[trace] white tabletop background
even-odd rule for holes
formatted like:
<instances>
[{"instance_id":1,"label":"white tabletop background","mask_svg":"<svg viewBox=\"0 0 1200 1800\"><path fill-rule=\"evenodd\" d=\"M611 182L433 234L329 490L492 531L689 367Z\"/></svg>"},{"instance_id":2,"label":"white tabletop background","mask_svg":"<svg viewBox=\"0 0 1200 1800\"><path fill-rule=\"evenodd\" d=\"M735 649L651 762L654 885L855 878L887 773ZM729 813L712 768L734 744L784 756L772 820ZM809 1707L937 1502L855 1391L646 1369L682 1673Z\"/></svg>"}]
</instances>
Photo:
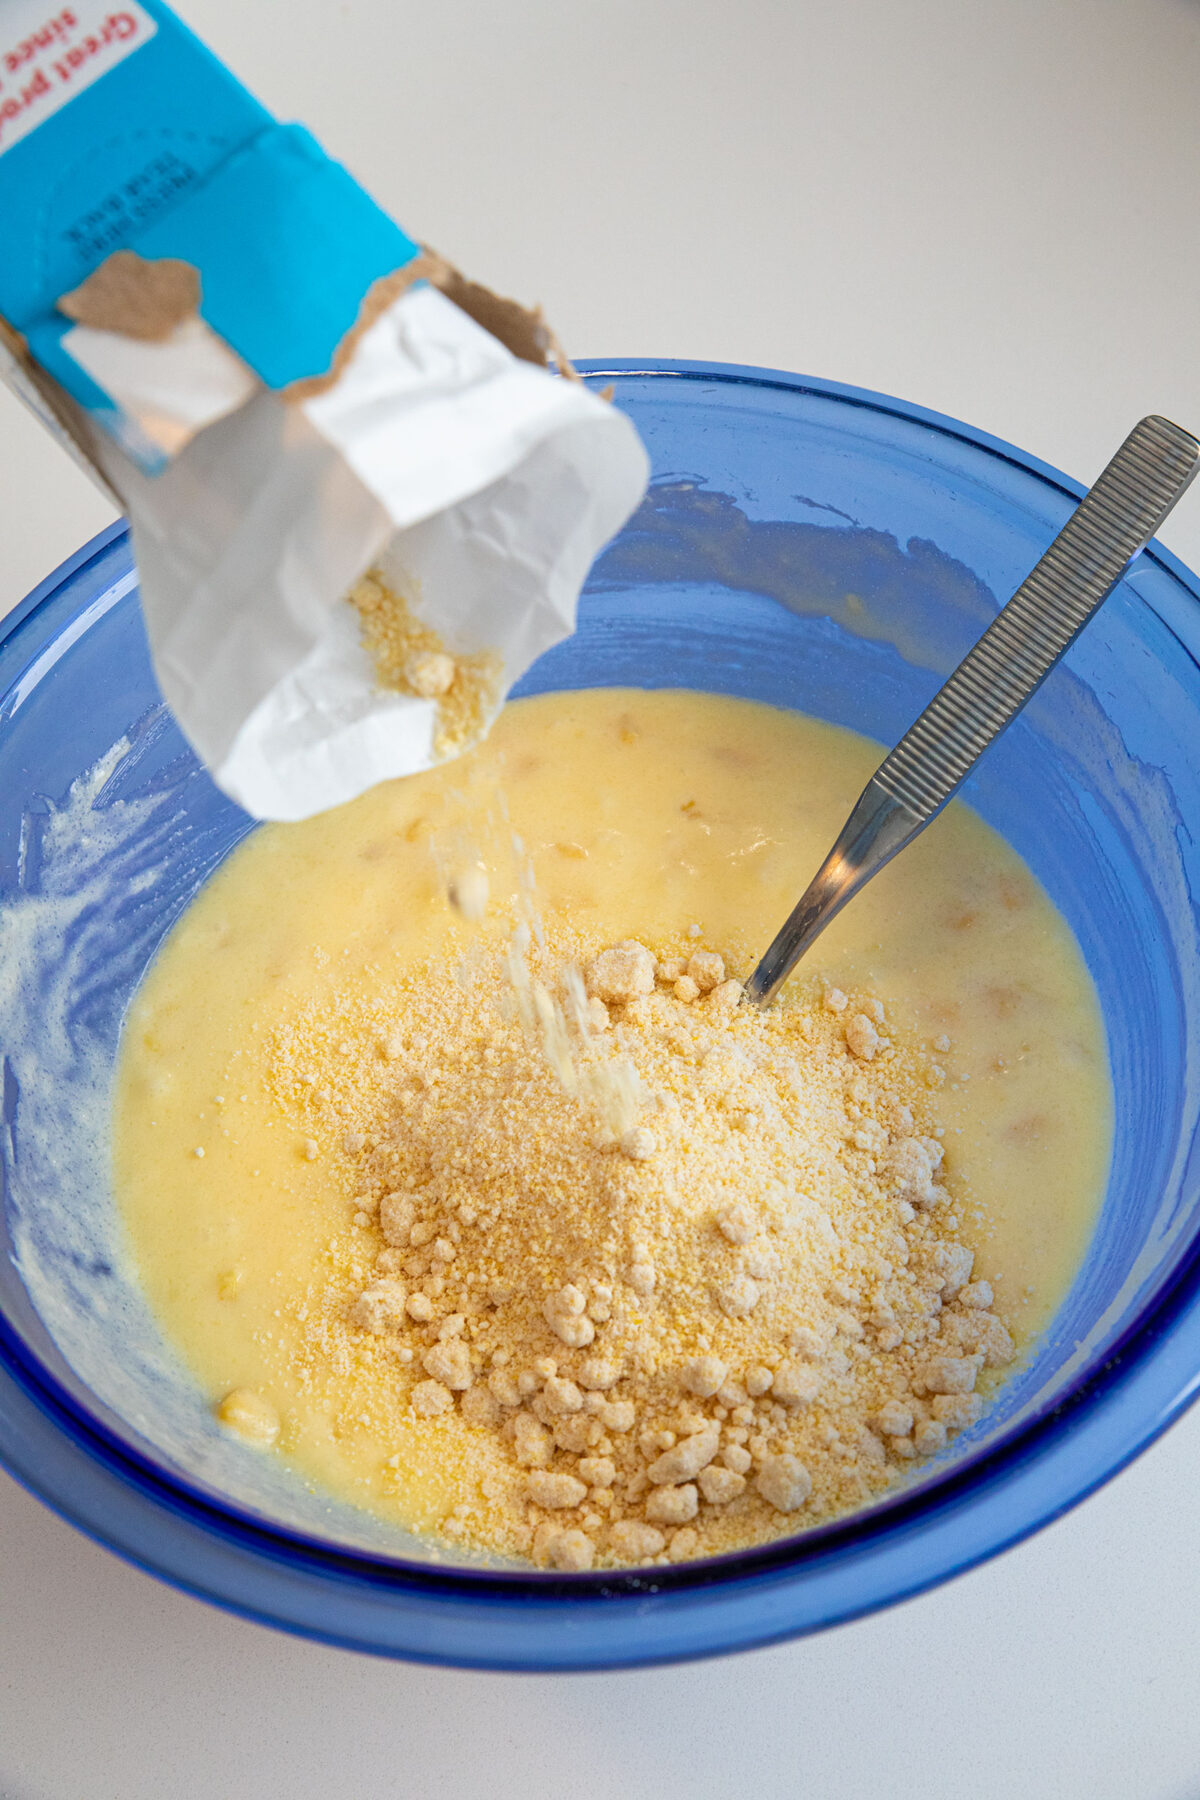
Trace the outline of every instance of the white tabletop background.
<instances>
[{"instance_id":1,"label":"white tabletop background","mask_svg":"<svg viewBox=\"0 0 1200 1800\"><path fill-rule=\"evenodd\" d=\"M543 302L570 351L580 356L690 357L776 366L880 389L966 419L1090 481L1137 417L1153 409L1200 427L1200 0L454 0L181 0L186 17L279 115L305 120L405 225L494 287ZM0 1800L293 1800L426 1796L433 1800L782 1800L887 1794L891 1800L1198 1800L1200 1788L1200 1410L1077 1512L988 1566L895 1610L807 1641L712 1663L607 1676L512 1677L423 1669L336 1652L239 1622L165 1588L80 1537L0 1475ZM108 519L107 506L10 397L0 392L0 614ZM1163 537L1200 566L1200 495L1190 496Z\"/></svg>"}]
</instances>

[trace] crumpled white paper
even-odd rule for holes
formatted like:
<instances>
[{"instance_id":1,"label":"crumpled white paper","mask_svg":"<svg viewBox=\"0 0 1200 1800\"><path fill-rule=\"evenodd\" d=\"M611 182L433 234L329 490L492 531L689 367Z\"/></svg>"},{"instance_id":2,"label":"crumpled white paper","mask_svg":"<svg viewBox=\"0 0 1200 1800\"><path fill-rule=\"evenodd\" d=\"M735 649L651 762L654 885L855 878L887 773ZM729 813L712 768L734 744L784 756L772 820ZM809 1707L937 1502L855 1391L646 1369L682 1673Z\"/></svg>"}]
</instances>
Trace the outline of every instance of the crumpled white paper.
<instances>
[{"instance_id":1,"label":"crumpled white paper","mask_svg":"<svg viewBox=\"0 0 1200 1800\"><path fill-rule=\"evenodd\" d=\"M264 389L192 438L161 474L147 477L113 447L96 445L102 469L128 508L156 674L180 725L224 791L259 818L296 820L346 801L381 780L415 772L432 764L436 702L380 688L359 636L360 618L343 597L372 564L456 655L491 649L502 659L504 693L538 655L573 631L579 590L596 553L636 508L648 479L648 460L631 421L582 386L519 360L431 286L406 291L364 334L335 385L306 401L289 401Z\"/></svg>"}]
</instances>

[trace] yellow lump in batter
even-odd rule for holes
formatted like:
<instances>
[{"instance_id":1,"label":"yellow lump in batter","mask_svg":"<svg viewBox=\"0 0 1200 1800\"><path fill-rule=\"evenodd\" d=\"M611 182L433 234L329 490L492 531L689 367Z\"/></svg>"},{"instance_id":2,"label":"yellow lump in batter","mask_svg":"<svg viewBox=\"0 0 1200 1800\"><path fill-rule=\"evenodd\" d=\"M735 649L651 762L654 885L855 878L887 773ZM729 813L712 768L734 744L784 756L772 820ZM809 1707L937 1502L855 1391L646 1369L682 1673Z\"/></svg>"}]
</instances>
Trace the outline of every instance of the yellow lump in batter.
<instances>
[{"instance_id":1,"label":"yellow lump in batter","mask_svg":"<svg viewBox=\"0 0 1200 1800\"><path fill-rule=\"evenodd\" d=\"M118 1099L117 1176L133 1251L153 1305L234 1430L250 1427L308 1478L409 1526L565 1569L697 1555L761 1540L860 1505L969 1424L1019 1346L1044 1323L1077 1265L1106 1170L1109 1124L1103 1041L1088 978L1066 928L1008 847L956 807L831 927L787 1002L764 1013L738 1006L739 983L817 863L873 763L866 742L797 717L711 696L604 691L510 705L472 765L392 784L322 819L259 831L195 903L150 974L129 1021ZM498 777L509 821L482 844L477 823Z\"/></svg>"}]
</instances>

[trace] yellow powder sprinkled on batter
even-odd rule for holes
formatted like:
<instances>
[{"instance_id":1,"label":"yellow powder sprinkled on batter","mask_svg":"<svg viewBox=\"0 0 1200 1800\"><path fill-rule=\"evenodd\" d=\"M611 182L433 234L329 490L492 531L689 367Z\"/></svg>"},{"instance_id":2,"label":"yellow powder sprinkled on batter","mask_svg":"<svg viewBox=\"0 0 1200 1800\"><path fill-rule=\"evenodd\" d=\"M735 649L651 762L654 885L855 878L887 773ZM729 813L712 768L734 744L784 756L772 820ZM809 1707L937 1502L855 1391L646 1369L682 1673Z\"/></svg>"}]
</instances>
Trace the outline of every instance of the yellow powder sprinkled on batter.
<instances>
[{"instance_id":1,"label":"yellow powder sprinkled on batter","mask_svg":"<svg viewBox=\"0 0 1200 1800\"><path fill-rule=\"evenodd\" d=\"M465 656L451 656L438 633L415 617L407 601L387 584L378 570L372 570L356 584L347 597L361 618L362 641L373 661L379 686L437 702L434 753L439 760L454 757L480 740L498 705L502 665L497 655L489 650Z\"/></svg>"},{"instance_id":2,"label":"yellow powder sprinkled on batter","mask_svg":"<svg viewBox=\"0 0 1200 1800\"><path fill-rule=\"evenodd\" d=\"M404 1504L407 1469L416 1459L453 1472L456 1504L433 1524L448 1539L567 1570L698 1556L767 1540L861 1505L980 1416L979 1375L1012 1359L1012 1341L958 1236L955 1171L946 1167L931 1105L938 1078L923 1049L890 1026L879 1000L827 991L761 1012L743 1004L719 954L684 936L678 944L597 946L559 927L516 959L530 974L513 995L503 956L411 970L383 1001L358 992L302 1014L273 1036L271 1082L304 1156L314 1143L347 1193L348 1225L329 1244L325 1268L293 1306L304 1326L297 1372L314 1389L335 1369L341 1409L332 1429L372 1436L386 1486ZM613 1123L612 1092L634 1096L631 1116Z\"/></svg>"}]
</instances>

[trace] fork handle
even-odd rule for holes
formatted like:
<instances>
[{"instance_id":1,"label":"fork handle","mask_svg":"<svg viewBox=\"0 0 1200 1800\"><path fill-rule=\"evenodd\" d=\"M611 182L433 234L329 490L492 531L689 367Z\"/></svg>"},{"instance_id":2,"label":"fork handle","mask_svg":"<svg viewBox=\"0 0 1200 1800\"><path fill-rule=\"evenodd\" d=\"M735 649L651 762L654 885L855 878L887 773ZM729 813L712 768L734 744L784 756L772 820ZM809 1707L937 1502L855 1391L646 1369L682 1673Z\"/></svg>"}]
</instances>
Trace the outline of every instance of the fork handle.
<instances>
[{"instance_id":1,"label":"fork handle","mask_svg":"<svg viewBox=\"0 0 1200 1800\"><path fill-rule=\"evenodd\" d=\"M1165 418L1151 415L1135 427L1020 587L870 779L827 859L750 978L746 997L759 1004L767 1003L820 932L857 891L928 824L958 788L982 753L1021 710L1171 511L1200 469L1200 442Z\"/></svg>"}]
</instances>

